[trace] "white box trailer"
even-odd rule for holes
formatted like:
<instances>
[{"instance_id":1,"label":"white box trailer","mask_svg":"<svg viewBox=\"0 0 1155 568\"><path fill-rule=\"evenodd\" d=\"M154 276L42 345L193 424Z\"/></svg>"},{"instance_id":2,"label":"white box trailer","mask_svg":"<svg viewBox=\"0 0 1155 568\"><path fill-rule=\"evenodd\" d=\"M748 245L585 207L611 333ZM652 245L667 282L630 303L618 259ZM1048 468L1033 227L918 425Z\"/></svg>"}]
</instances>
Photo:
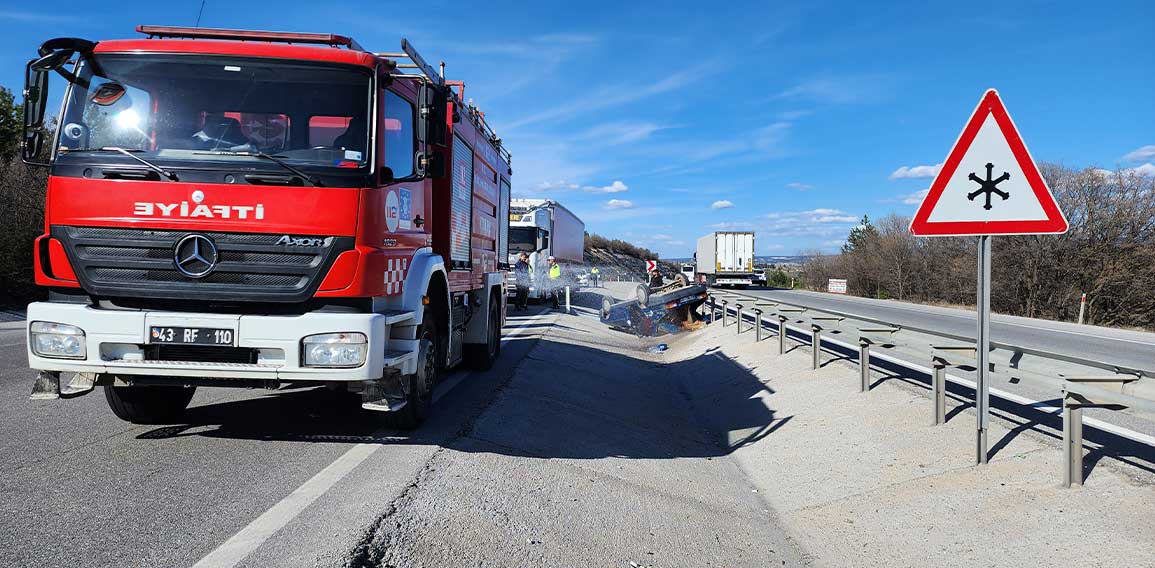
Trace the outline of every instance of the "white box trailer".
<instances>
[{"instance_id":1,"label":"white box trailer","mask_svg":"<svg viewBox=\"0 0 1155 568\"><path fill-rule=\"evenodd\" d=\"M754 269L754 232L719 231L708 234L698 239L695 256L697 281L712 286L733 286L744 288L752 284Z\"/></svg>"},{"instance_id":2,"label":"white box trailer","mask_svg":"<svg viewBox=\"0 0 1155 568\"><path fill-rule=\"evenodd\" d=\"M584 222L560 203L549 199L514 198L510 201L508 261L511 266L517 262L517 256L521 251L529 254L529 262L534 271L533 283L528 294L529 299L538 300L547 297L549 290L545 277L548 270L547 258L552 255L570 277L564 284L577 288L579 273L584 273L584 241L585 229ZM512 271L507 274L508 289L514 288L515 276Z\"/></svg>"}]
</instances>

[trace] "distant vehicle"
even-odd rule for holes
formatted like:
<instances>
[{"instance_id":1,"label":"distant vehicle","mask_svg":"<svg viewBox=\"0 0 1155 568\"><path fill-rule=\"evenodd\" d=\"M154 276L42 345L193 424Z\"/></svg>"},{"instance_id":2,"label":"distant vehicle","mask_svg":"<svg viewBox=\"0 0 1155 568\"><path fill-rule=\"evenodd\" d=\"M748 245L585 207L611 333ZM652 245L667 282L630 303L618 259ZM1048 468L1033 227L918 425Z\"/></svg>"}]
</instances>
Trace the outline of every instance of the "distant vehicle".
<instances>
[{"instance_id":1,"label":"distant vehicle","mask_svg":"<svg viewBox=\"0 0 1155 568\"><path fill-rule=\"evenodd\" d=\"M683 274L692 282L697 280L695 275L696 271L696 267L694 263L682 263L680 271Z\"/></svg>"},{"instance_id":2,"label":"distant vehicle","mask_svg":"<svg viewBox=\"0 0 1155 568\"><path fill-rule=\"evenodd\" d=\"M754 279L754 232L719 231L708 234L698 239L695 256L696 270L695 274L697 282L711 286L734 286L740 288L745 288L751 285Z\"/></svg>"},{"instance_id":3,"label":"distant vehicle","mask_svg":"<svg viewBox=\"0 0 1155 568\"><path fill-rule=\"evenodd\" d=\"M768 280L767 275L767 270L758 270L752 273L752 283L756 285L765 286Z\"/></svg>"},{"instance_id":4,"label":"distant vehicle","mask_svg":"<svg viewBox=\"0 0 1155 568\"><path fill-rule=\"evenodd\" d=\"M519 252L529 253L529 262L534 271L533 281L528 296L530 300L541 300L548 292L543 285L548 269L547 257L553 256L571 278L567 284L577 287L581 285L577 274L584 271L584 222L558 202L548 199L532 199L520 198L511 200L509 218L509 264L516 264ZM511 272L507 277L508 288L513 289L513 276Z\"/></svg>"}]
</instances>

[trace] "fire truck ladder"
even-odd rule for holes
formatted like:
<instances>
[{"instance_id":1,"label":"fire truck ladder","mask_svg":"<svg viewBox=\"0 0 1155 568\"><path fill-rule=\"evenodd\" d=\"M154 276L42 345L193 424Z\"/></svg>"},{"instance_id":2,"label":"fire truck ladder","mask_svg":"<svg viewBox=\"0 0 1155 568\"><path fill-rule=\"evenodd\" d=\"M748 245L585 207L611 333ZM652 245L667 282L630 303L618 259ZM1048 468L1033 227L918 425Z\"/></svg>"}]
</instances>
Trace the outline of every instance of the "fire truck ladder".
<instances>
[{"instance_id":1,"label":"fire truck ladder","mask_svg":"<svg viewBox=\"0 0 1155 568\"><path fill-rule=\"evenodd\" d=\"M431 82L439 86L448 87L456 105L466 109L474 125L485 134L507 163L511 161L511 154L504 148L501 140L484 119L484 113L471 103L463 104L465 83L461 81L445 81L445 61L440 62L439 69L435 70L413 47L404 37L401 43L402 52L376 53L377 56L393 60L408 59L410 63L401 63L393 62L396 69L412 69L420 72L416 74L395 74L391 76L398 78L408 78Z\"/></svg>"}]
</instances>

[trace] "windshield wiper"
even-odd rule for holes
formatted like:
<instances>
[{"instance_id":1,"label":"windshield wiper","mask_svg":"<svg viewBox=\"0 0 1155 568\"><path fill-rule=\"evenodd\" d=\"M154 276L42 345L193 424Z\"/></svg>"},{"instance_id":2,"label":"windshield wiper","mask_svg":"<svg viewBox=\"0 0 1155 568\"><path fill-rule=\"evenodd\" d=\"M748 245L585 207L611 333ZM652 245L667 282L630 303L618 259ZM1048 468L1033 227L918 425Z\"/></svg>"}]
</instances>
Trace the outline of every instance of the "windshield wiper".
<instances>
[{"instance_id":1,"label":"windshield wiper","mask_svg":"<svg viewBox=\"0 0 1155 568\"><path fill-rule=\"evenodd\" d=\"M85 148L73 150L68 150L69 153L78 152L94 151L117 152L133 159L144 165L151 170L172 181L178 181L178 176L174 173L165 169L134 154L134 152L143 152L143 150L137 149L129 150L124 148L112 146L95 148Z\"/></svg>"},{"instance_id":2,"label":"windshield wiper","mask_svg":"<svg viewBox=\"0 0 1155 568\"><path fill-rule=\"evenodd\" d=\"M293 166L276 156L259 151L207 151L205 152L195 152L195 154L222 155L230 156L259 157L273 162L279 165L301 178L312 186L322 186L320 180L304 172L297 167Z\"/></svg>"}]
</instances>

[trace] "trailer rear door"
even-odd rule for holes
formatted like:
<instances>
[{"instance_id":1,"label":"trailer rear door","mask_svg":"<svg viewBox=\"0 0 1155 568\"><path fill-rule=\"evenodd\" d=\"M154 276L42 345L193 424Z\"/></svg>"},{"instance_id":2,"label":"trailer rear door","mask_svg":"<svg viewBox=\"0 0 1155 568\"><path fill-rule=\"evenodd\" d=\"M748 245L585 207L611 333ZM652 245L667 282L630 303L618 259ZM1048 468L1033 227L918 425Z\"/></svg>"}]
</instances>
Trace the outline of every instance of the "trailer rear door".
<instances>
[{"instance_id":1,"label":"trailer rear door","mask_svg":"<svg viewBox=\"0 0 1155 568\"><path fill-rule=\"evenodd\" d=\"M717 261L720 272L747 272L752 262L753 250L753 235L745 233L721 232L716 234L717 244Z\"/></svg>"}]
</instances>

